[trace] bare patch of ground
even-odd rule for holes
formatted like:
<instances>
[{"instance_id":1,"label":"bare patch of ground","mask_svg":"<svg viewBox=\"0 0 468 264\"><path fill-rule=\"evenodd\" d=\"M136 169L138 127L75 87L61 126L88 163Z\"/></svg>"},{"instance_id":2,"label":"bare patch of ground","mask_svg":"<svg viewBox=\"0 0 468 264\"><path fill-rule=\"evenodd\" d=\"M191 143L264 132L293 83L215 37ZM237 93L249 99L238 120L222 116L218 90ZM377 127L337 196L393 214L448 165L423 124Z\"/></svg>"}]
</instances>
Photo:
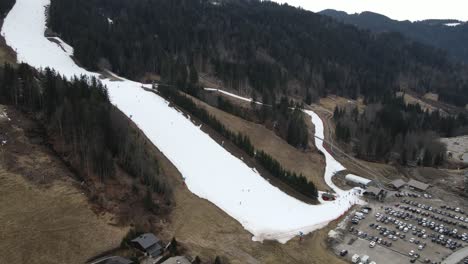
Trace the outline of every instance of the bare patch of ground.
<instances>
[{"instance_id":1,"label":"bare patch of ground","mask_svg":"<svg viewBox=\"0 0 468 264\"><path fill-rule=\"evenodd\" d=\"M23 128L32 124L20 114L11 109L2 107L1 113L6 112L8 118L0 119L0 133L2 140L7 142L1 146L0 157L0 223L0 263L83 263L92 256L119 246L122 239L127 232L128 228L124 226L117 226L114 215L94 211L81 187L67 167L45 147L40 144L42 138L28 137Z\"/></svg>"},{"instance_id":2,"label":"bare patch of ground","mask_svg":"<svg viewBox=\"0 0 468 264\"><path fill-rule=\"evenodd\" d=\"M455 162L468 164L468 135L463 136L450 138L441 138L440 141L444 143L447 147L448 155L449 160Z\"/></svg>"},{"instance_id":3,"label":"bare patch of ground","mask_svg":"<svg viewBox=\"0 0 468 264\"><path fill-rule=\"evenodd\" d=\"M354 100L334 95L330 95L328 96L319 100L319 105L321 106L328 111L328 112L333 113L336 107L345 108L358 107L359 112L363 112L365 108L362 97L357 100Z\"/></svg>"},{"instance_id":4,"label":"bare patch of ground","mask_svg":"<svg viewBox=\"0 0 468 264\"><path fill-rule=\"evenodd\" d=\"M422 100L411 94L401 92L397 92L397 96L401 97L402 96L405 103L408 104L414 105L419 104L422 110L432 112L437 111L440 109ZM438 100L434 100L434 95L430 96L429 94L427 98L425 95L424 99L437 101ZM442 110L441 111L442 114L447 115L447 112L446 112Z\"/></svg>"},{"instance_id":5,"label":"bare patch of ground","mask_svg":"<svg viewBox=\"0 0 468 264\"><path fill-rule=\"evenodd\" d=\"M313 142L313 126L310 120L308 120L309 132L310 136L309 138L311 149L304 151L298 149L290 145L285 141L279 137L272 131L259 124L247 121L213 107L193 97L192 98L196 104L206 109L210 114L214 116L230 130L235 132L239 132L248 136L255 148L266 152L279 161L282 166L289 170L297 173L301 173L309 180L315 183L319 190L327 190L328 188L323 178L324 168L325 165L323 156L315 150Z\"/></svg>"}]
</instances>

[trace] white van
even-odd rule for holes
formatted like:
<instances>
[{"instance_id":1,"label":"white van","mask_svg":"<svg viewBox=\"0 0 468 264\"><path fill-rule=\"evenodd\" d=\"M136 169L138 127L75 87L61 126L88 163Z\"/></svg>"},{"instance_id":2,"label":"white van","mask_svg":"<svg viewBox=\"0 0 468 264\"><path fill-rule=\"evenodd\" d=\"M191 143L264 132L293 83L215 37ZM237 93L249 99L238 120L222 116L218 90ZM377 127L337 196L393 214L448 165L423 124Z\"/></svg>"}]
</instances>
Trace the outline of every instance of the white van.
<instances>
[{"instance_id":1,"label":"white van","mask_svg":"<svg viewBox=\"0 0 468 264\"><path fill-rule=\"evenodd\" d=\"M357 254L355 254L353 255L351 261L352 259L352 263L358 263L360 259L360 256Z\"/></svg>"}]
</instances>

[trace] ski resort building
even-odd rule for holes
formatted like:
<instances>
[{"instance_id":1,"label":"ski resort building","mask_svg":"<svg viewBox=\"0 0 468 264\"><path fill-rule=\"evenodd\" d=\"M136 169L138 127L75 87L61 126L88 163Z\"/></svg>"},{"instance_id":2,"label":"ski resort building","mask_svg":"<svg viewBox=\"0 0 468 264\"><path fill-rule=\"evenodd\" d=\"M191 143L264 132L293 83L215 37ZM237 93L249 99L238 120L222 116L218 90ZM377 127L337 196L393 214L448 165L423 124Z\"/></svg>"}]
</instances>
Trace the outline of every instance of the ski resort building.
<instances>
[{"instance_id":1,"label":"ski resort building","mask_svg":"<svg viewBox=\"0 0 468 264\"><path fill-rule=\"evenodd\" d=\"M396 179L398 180L395 180L390 183L389 184L390 187L396 190L399 190L406 185L406 182L401 179Z\"/></svg>"},{"instance_id":2,"label":"ski resort building","mask_svg":"<svg viewBox=\"0 0 468 264\"><path fill-rule=\"evenodd\" d=\"M353 185L357 185L357 186L365 188L365 187L369 186L372 181L368 179L356 175L350 174L349 174L345 176L345 180L346 180L348 184Z\"/></svg>"},{"instance_id":3,"label":"ski resort building","mask_svg":"<svg viewBox=\"0 0 468 264\"><path fill-rule=\"evenodd\" d=\"M411 180L408 182L408 186L414 189L422 192L426 191L429 187L429 185L415 180Z\"/></svg>"},{"instance_id":4,"label":"ski resort building","mask_svg":"<svg viewBox=\"0 0 468 264\"><path fill-rule=\"evenodd\" d=\"M144 252L149 256L155 257L159 256L163 253L163 249L161 245L160 241L154 234L150 233L145 233L131 241L132 245L133 245L138 249Z\"/></svg>"},{"instance_id":5,"label":"ski resort building","mask_svg":"<svg viewBox=\"0 0 468 264\"><path fill-rule=\"evenodd\" d=\"M383 193L384 191L383 189L371 186L372 187L370 187L364 191L364 195L368 195L370 196L377 197Z\"/></svg>"}]
</instances>

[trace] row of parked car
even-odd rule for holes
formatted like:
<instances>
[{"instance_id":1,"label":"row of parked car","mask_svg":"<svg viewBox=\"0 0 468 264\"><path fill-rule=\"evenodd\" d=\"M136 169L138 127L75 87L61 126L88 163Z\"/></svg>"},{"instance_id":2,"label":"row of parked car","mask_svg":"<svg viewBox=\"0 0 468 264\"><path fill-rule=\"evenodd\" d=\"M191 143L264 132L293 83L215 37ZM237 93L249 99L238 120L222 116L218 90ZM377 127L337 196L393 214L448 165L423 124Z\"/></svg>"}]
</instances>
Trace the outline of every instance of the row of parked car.
<instances>
[{"instance_id":1,"label":"row of parked car","mask_svg":"<svg viewBox=\"0 0 468 264\"><path fill-rule=\"evenodd\" d=\"M417 227L417 226L409 223L405 223L405 222L394 217L383 214L377 213L376 216L376 220L382 222L386 224L392 224L396 225L397 230L392 230L386 227L371 223L370 226L381 231L384 230L384 235L388 234L388 238L390 238L395 241L399 238L403 240L406 238L406 233L412 233L415 237L409 238L408 242L415 245L419 251L423 251L428 244L422 240L419 240L416 236L420 238L424 239L429 238L425 230ZM410 262L414 263L420 258L420 254L415 251L416 250L411 250L408 254L410 258ZM390 208L385 208L386 212L398 215L402 217L406 214L399 214L394 210ZM438 262L434 262L429 259L425 259L420 262L436 264Z\"/></svg>"},{"instance_id":2,"label":"row of parked car","mask_svg":"<svg viewBox=\"0 0 468 264\"><path fill-rule=\"evenodd\" d=\"M466 232L462 233L456 228L452 228L436 222L424 217L416 217L413 215L411 215L406 218L410 218L418 222L418 225L425 227L434 231L440 234L442 234L448 236L464 241L468 241L468 236ZM405 205L395 205L403 210L414 211L415 208L412 208ZM409 213L407 213L403 215L407 215Z\"/></svg>"},{"instance_id":3,"label":"row of parked car","mask_svg":"<svg viewBox=\"0 0 468 264\"><path fill-rule=\"evenodd\" d=\"M389 216L383 215L379 217L377 217L377 221L380 221L387 224L395 224L397 229L397 230L401 231L405 233L412 232L416 231L415 236L419 233L425 234L425 230L417 227L417 226L410 223L405 222L405 221L409 221L411 219L415 219L415 216L409 213L400 211L394 210L391 208L385 208L385 212L391 216ZM398 220L401 219L403 220Z\"/></svg>"},{"instance_id":4,"label":"row of parked car","mask_svg":"<svg viewBox=\"0 0 468 264\"><path fill-rule=\"evenodd\" d=\"M455 241L450 238L445 237L444 235L436 234L431 234L430 236L432 242L443 246L452 250L457 250L455 249L460 248L464 245L462 243Z\"/></svg>"},{"instance_id":5,"label":"row of parked car","mask_svg":"<svg viewBox=\"0 0 468 264\"><path fill-rule=\"evenodd\" d=\"M366 215L372 210L372 208L365 206L367 207L363 207L360 211L355 212L352 219L351 218L351 223L358 225L361 220L365 219Z\"/></svg>"},{"instance_id":6,"label":"row of parked car","mask_svg":"<svg viewBox=\"0 0 468 264\"><path fill-rule=\"evenodd\" d=\"M351 259L352 263L361 264L376 264L376 262L374 261L369 261L370 257L366 255L360 256L358 254L354 254Z\"/></svg>"},{"instance_id":7,"label":"row of parked car","mask_svg":"<svg viewBox=\"0 0 468 264\"><path fill-rule=\"evenodd\" d=\"M444 208L448 210L446 206L444 205L441 206L442 209L434 208L431 206L423 204L413 201L404 199L403 202L409 205L415 206L433 213L452 218L453 220L442 217L435 215L430 214L426 212L424 213L430 215L434 218L449 224L457 225L463 228L468 228L468 217L461 216L450 212L445 211L447 210L441 210L444 209ZM453 209L451 206L450 208L454 210L458 210L459 211L454 211L463 215L464 211L459 210L459 208L457 208Z\"/></svg>"},{"instance_id":8,"label":"row of parked car","mask_svg":"<svg viewBox=\"0 0 468 264\"><path fill-rule=\"evenodd\" d=\"M399 207L407 211L408 211L419 214L426 217L431 218L435 220L443 222L446 224L457 226L460 228L467 229L467 225L463 222L460 222L442 217L438 215L433 214L428 212L420 212L420 210L416 208L411 207L406 205L400 205Z\"/></svg>"},{"instance_id":9,"label":"row of parked car","mask_svg":"<svg viewBox=\"0 0 468 264\"><path fill-rule=\"evenodd\" d=\"M414 193L406 192L396 192L395 195L397 197L408 197L419 198L423 197L429 199L433 198L432 197L431 195L427 194L422 194L424 195Z\"/></svg>"},{"instance_id":10,"label":"row of parked car","mask_svg":"<svg viewBox=\"0 0 468 264\"><path fill-rule=\"evenodd\" d=\"M464 210L458 207L454 207L443 205L442 204L441 208L444 209L450 210L460 214L464 215L467 213Z\"/></svg>"},{"instance_id":11,"label":"row of parked car","mask_svg":"<svg viewBox=\"0 0 468 264\"><path fill-rule=\"evenodd\" d=\"M466 241L467 237L465 233L460 235L461 234L454 234L453 231L451 232L443 227L439 230L443 230L443 234L438 233L428 235L425 229L420 228L415 225L406 223L406 222L394 219L393 217L381 216L377 219L386 219L385 222L387 221L396 225L397 230L401 230L404 234L410 232L416 237L424 239L430 237L432 242L443 246L452 250L454 250L463 246L462 243L456 241L451 238L460 238L464 241ZM422 250L425 246L421 247L421 245L425 245L425 243L421 243L417 238L412 238L408 241L415 244L420 246L417 249ZM444 234L450 234L450 237L446 237ZM433 231L438 230L438 227ZM391 214L394 210L390 211Z\"/></svg>"},{"instance_id":12,"label":"row of parked car","mask_svg":"<svg viewBox=\"0 0 468 264\"><path fill-rule=\"evenodd\" d=\"M377 236L379 235L374 236L365 232L359 230L354 228L355 227L351 227L349 230L349 232L363 239L370 241L370 244L369 244L371 248L374 248L376 244L384 245L385 246L390 247L392 246L392 242L384 239L382 234L382 237Z\"/></svg>"}]
</instances>

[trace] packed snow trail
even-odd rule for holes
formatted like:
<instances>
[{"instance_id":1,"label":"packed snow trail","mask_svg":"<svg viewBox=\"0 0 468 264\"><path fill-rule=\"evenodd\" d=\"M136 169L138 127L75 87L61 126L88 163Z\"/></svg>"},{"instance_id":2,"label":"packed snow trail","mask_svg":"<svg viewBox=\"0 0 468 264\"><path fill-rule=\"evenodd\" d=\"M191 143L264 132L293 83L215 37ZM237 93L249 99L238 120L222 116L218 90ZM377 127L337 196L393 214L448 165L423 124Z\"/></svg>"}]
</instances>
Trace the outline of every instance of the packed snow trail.
<instances>
[{"instance_id":1,"label":"packed snow trail","mask_svg":"<svg viewBox=\"0 0 468 264\"><path fill-rule=\"evenodd\" d=\"M346 169L343 165L336 160L325 148L323 139L325 138L324 133L324 127L323 122L319 116L314 112L310 110L302 110L306 115L310 116L311 120L315 127L315 143L317 147L325 156L326 166L324 176L325 181L328 186L335 192L339 195L348 193L347 191L343 191L332 182L332 178L335 174L335 173ZM253 99L240 96L220 89L210 88L204 88L204 90L212 92L217 92L243 101L252 102ZM258 104L262 104L261 102L255 102Z\"/></svg>"},{"instance_id":2,"label":"packed snow trail","mask_svg":"<svg viewBox=\"0 0 468 264\"><path fill-rule=\"evenodd\" d=\"M324 176L324 179L327 185L331 187L338 195L342 195L346 193L346 191L344 191L339 188L332 182L332 178L336 172L340 171L345 170L345 167L340 163L325 149L323 140L320 140L325 138L324 133L324 127L323 122L319 116L315 112L308 110L304 110L304 112L311 117L311 120L315 127L315 143L317 148L325 155L326 165Z\"/></svg>"},{"instance_id":3,"label":"packed snow trail","mask_svg":"<svg viewBox=\"0 0 468 264\"><path fill-rule=\"evenodd\" d=\"M111 102L115 105L136 124L155 145L177 168L186 180L186 184L192 193L213 203L239 222L247 230L253 234L253 240L260 241L265 239L274 240L284 243L301 232L306 234L323 227L346 212L352 205L361 201L354 191L343 192L333 185L329 185L340 194L338 200L318 205L308 205L286 194L272 185L254 170L228 152L182 114L173 108L162 98L141 88L142 84L128 80L116 81L105 79L101 81L107 86ZM16 0L16 4L5 19L2 31L8 45L16 51L18 60L39 68L49 67L70 78L76 75L99 76L99 74L90 72L77 66L67 53L72 51L72 46L64 49L59 45L48 40L44 36L46 25L46 8L50 0ZM327 173L337 169L327 164ZM325 178L331 184L331 174Z\"/></svg>"}]
</instances>

